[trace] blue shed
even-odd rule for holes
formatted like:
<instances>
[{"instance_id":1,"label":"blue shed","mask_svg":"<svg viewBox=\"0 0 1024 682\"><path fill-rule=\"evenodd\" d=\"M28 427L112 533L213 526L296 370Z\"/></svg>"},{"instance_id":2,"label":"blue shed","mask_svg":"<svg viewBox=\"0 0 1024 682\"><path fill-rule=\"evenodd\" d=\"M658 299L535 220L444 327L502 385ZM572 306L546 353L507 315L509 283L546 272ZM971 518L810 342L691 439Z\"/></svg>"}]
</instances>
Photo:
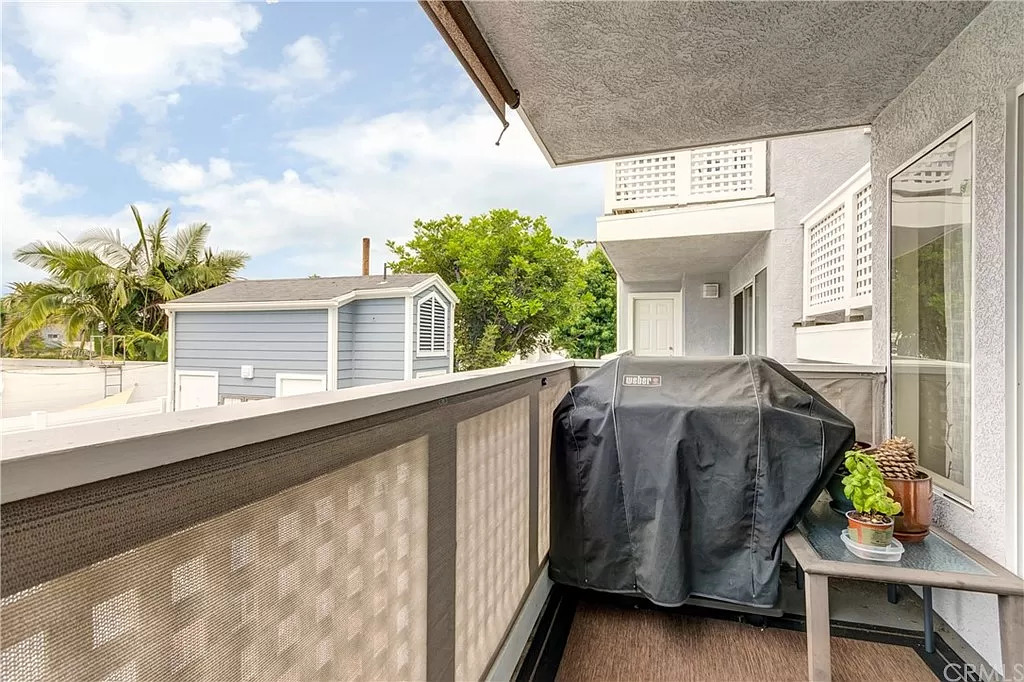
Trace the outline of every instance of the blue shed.
<instances>
[{"instance_id":1,"label":"blue shed","mask_svg":"<svg viewBox=\"0 0 1024 682\"><path fill-rule=\"evenodd\" d=\"M168 399L175 410L344 388L453 372L453 318L457 297L437 274L405 274L401 275L235 281L163 305L169 318Z\"/></svg>"}]
</instances>

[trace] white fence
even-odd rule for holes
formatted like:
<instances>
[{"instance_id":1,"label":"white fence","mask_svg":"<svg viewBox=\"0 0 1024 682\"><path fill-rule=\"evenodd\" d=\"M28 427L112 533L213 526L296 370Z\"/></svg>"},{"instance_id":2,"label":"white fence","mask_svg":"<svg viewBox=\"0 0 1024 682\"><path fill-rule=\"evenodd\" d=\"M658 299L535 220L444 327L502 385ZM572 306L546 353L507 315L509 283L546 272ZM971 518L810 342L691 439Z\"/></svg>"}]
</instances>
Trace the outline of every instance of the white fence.
<instances>
[{"instance_id":1,"label":"white fence","mask_svg":"<svg viewBox=\"0 0 1024 682\"><path fill-rule=\"evenodd\" d=\"M691 203L750 198L766 196L766 141L744 143L670 152L620 159L606 164L605 214L634 210L683 205Z\"/></svg>"},{"instance_id":2,"label":"white fence","mask_svg":"<svg viewBox=\"0 0 1024 682\"><path fill-rule=\"evenodd\" d=\"M804 279L803 312L805 319L823 314L872 306L871 179L869 166L865 166L807 215L802 222L804 229Z\"/></svg>"},{"instance_id":3,"label":"white fence","mask_svg":"<svg viewBox=\"0 0 1024 682\"><path fill-rule=\"evenodd\" d=\"M107 421L129 417L163 413L166 408L166 401L163 397L147 401L92 409L83 409L55 412L35 411L28 415L0 419L0 433L5 434L34 430L88 423Z\"/></svg>"}]
</instances>

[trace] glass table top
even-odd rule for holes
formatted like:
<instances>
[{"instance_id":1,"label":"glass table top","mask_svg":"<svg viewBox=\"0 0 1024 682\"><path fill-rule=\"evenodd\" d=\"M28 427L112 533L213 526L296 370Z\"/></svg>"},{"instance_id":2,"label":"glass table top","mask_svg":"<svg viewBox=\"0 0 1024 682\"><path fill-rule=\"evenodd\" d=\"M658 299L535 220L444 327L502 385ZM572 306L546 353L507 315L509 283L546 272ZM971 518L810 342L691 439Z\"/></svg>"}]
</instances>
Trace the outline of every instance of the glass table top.
<instances>
[{"instance_id":1,"label":"glass table top","mask_svg":"<svg viewBox=\"0 0 1024 682\"><path fill-rule=\"evenodd\" d=\"M954 546L931 533L921 543L903 543L905 551L899 562L887 563L862 559L852 554L846 547L839 534L848 525L845 516L832 510L824 500L820 500L811 509L800 524L809 543L822 559L876 566L892 566L933 571L987 575L993 574Z\"/></svg>"}]
</instances>

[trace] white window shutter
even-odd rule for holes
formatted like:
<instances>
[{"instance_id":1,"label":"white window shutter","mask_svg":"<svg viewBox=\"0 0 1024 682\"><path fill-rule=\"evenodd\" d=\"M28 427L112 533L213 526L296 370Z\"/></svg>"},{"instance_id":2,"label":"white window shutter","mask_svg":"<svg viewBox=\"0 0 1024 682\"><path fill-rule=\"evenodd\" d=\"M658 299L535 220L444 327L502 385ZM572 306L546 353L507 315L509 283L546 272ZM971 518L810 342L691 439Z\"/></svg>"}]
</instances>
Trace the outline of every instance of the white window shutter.
<instances>
[{"instance_id":1,"label":"white window shutter","mask_svg":"<svg viewBox=\"0 0 1024 682\"><path fill-rule=\"evenodd\" d=\"M434 294L430 294L419 302L417 309L417 338L416 347L418 353L445 353L447 349L447 309L443 302Z\"/></svg>"}]
</instances>

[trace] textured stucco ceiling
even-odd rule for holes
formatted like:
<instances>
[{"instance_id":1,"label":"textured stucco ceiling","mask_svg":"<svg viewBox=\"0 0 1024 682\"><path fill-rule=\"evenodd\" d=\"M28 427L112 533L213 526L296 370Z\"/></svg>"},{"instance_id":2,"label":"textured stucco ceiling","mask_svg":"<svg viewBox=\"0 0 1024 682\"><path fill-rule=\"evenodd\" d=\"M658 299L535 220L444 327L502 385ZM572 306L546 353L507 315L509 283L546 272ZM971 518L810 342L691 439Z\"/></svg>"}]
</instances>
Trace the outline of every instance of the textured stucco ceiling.
<instances>
[{"instance_id":1,"label":"textured stucco ceiling","mask_svg":"<svg viewBox=\"0 0 1024 682\"><path fill-rule=\"evenodd\" d=\"M765 231L732 232L725 236L713 234L651 239L605 241L600 244L611 260L618 275L626 282L679 282L683 274L704 274L728 271L765 235Z\"/></svg>"},{"instance_id":2,"label":"textured stucco ceiling","mask_svg":"<svg viewBox=\"0 0 1024 682\"><path fill-rule=\"evenodd\" d=\"M497 2L482 0L467 3L476 23L513 86L521 91L522 110L551 161L557 165L657 151L867 124L968 24L986 3L970 2Z\"/></svg>"}]
</instances>

